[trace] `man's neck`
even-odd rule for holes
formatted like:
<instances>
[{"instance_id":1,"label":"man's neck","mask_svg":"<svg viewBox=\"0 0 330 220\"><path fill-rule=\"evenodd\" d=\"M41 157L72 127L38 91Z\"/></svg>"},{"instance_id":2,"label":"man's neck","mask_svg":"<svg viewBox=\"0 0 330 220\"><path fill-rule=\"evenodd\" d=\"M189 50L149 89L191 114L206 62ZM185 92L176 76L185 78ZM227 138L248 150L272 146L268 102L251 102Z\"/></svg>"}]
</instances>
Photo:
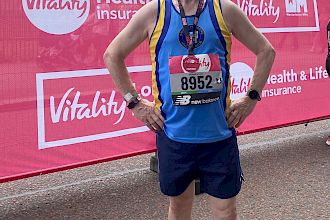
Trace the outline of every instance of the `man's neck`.
<instances>
[{"instance_id":1,"label":"man's neck","mask_svg":"<svg viewBox=\"0 0 330 220\"><path fill-rule=\"evenodd\" d=\"M181 2L184 6L186 4L187 5L191 4L195 4L199 2L199 0L181 0ZM176 1L178 0L173 0Z\"/></svg>"},{"instance_id":2,"label":"man's neck","mask_svg":"<svg viewBox=\"0 0 330 220\"><path fill-rule=\"evenodd\" d=\"M196 11L198 6L199 0L180 0L183 7L185 11L186 16L195 15ZM172 0L177 10L179 11L179 9L178 0Z\"/></svg>"}]
</instances>

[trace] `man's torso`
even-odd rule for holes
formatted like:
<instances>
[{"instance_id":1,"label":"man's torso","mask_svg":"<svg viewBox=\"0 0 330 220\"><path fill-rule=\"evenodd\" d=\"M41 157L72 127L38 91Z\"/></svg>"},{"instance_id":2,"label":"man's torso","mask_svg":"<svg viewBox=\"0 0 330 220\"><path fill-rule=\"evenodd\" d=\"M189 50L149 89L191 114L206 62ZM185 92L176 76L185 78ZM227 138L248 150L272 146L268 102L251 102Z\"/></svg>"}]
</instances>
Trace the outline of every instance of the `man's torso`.
<instances>
[{"instance_id":1,"label":"man's torso","mask_svg":"<svg viewBox=\"0 0 330 220\"><path fill-rule=\"evenodd\" d=\"M219 99L215 99L207 98L211 93L204 88L208 82L207 77L203 78L203 74L182 74L180 71L180 76L171 72L171 59L187 55L188 51L188 44L184 32L180 13L170 0L159 0L159 8L158 19L152 35L150 39L150 48L153 70L153 88L156 105L160 108L165 119L164 131L172 139L180 142L201 143L218 141L231 137L233 130L228 128L225 117L225 110L230 101L230 76L229 69L231 46L231 35L224 21L221 10L221 6L219 1L206 0L196 28L197 32L194 53L197 57L206 57L206 58L199 63L208 64L215 61L207 57L218 56L218 62L220 67L219 71L221 82L221 87L218 92ZM173 93L178 92L180 101L184 104L196 93L200 94L206 91L206 99L202 98L195 102L191 101L187 106L178 105L173 98ZM187 16L190 32L192 32L194 16ZM184 96L184 88L189 88ZM219 80L215 76L212 81ZM202 78L198 85L196 81ZM193 89L196 87L200 87L200 89Z\"/></svg>"}]
</instances>

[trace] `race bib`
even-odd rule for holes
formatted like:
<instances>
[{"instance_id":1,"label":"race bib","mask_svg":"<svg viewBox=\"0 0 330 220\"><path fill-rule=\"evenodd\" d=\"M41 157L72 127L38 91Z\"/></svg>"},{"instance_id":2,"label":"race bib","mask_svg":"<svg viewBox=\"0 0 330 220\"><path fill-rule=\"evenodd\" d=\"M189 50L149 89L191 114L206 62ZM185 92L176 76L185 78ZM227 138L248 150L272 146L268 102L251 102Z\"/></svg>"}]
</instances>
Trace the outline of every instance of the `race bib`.
<instances>
[{"instance_id":1,"label":"race bib","mask_svg":"<svg viewBox=\"0 0 330 220\"><path fill-rule=\"evenodd\" d=\"M221 68L218 55L214 54L199 54L197 55L176 56L170 57L169 63L170 71L171 92L174 105L180 106L208 104L220 100L220 94L223 84Z\"/></svg>"}]
</instances>

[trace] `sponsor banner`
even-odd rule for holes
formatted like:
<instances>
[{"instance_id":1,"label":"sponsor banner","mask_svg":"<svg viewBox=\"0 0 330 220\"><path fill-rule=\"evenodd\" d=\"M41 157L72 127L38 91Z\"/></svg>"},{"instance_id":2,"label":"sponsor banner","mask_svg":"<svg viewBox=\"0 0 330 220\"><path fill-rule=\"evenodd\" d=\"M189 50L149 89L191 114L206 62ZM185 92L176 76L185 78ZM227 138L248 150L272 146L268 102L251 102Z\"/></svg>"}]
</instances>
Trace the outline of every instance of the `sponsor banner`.
<instances>
[{"instance_id":1,"label":"sponsor banner","mask_svg":"<svg viewBox=\"0 0 330 220\"><path fill-rule=\"evenodd\" d=\"M115 86L103 63L103 53L108 45L129 21L139 8L149 2L148 0L14 0L0 2L1 30L0 43L0 118L2 125L0 129L0 182L125 157L155 151L155 135L146 128L143 124L133 117ZM238 130L239 134L252 132L324 118L330 117L329 86L330 80L325 69L325 62L327 51L326 27L329 20L330 5L327 0L233 0L266 36L276 49L277 57L270 76L262 93L262 101L258 103L254 112ZM251 83L255 61L255 56L235 40L232 45L231 82L231 99L235 100L245 95ZM152 100L151 70L149 49L147 42L141 45L125 60L137 90L143 98ZM208 83L206 76L204 81L197 75L180 85L187 86L193 90ZM207 58L203 60L199 70L211 72L219 69L219 66L208 66ZM191 61L183 70L179 64L176 78L195 68ZM217 98L212 96L205 98L197 98L193 104L207 104ZM199 30L199 38L207 39L204 30ZM179 103L186 103L186 94L181 94ZM178 40L182 39L182 33L178 33ZM182 46L186 46L183 39Z\"/></svg>"},{"instance_id":2,"label":"sponsor banner","mask_svg":"<svg viewBox=\"0 0 330 220\"><path fill-rule=\"evenodd\" d=\"M134 119L131 112L126 108L127 104L115 89L107 69L100 69L98 70L87 70L47 73L41 73L36 76L37 89L38 123L38 145L39 149L86 142L116 137L148 131L147 127ZM136 82L140 82L135 85L141 97L153 101L151 85L150 66L138 66L129 68L132 71L139 71L138 73L132 72L132 78Z\"/></svg>"},{"instance_id":3,"label":"sponsor banner","mask_svg":"<svg viewBox=\"0 0 330 220\"><path fill-rule=\"evenodd\" d=\"M22 0L22 5L25 13L30 22L39 29L47 33L52 34L66 34L74 31L84 24L89 15L90 9L90 0L58 1L51 1L29 0Z\"/></svg>"},{"instance_id":4,"label":"sponsor banner","mask_svg":"<svg viewBox=\"0 0 330 220\"><path fill-rule=\"evenodd\" d=\"M254 24L263 32L296 32L315 31L319 31L319 26L318 7L317 0L282 0L278 1L268 0L233 0L245 13Z\"/></svg>"},{"instance_id":5,"label":"sponsor banner","mask_svg":"<svg viewBox=\"0 0 330 220\"><path fill-rule=\"evenodd\" d=\"M267 81L266 85L261 94L261 102L258 103L254 112L238 130L241 133L248 133L266 128L273 128L279 126L278 121L295 123L312 120L317 118L326 117L330 117L330 105L327 101L329 98L326 91L329 87L330 79L325 68L325 64L317 64L313 62L309 62L296 66L287 68L275 67ZM253 71L253 63L247 64L242 62L238 62L231 65L232 74L231 78L232 82L231 99L236 100L245 95L251 83ZM291 123L282 123L286 125Z\"/></svg>"}]
</instances>

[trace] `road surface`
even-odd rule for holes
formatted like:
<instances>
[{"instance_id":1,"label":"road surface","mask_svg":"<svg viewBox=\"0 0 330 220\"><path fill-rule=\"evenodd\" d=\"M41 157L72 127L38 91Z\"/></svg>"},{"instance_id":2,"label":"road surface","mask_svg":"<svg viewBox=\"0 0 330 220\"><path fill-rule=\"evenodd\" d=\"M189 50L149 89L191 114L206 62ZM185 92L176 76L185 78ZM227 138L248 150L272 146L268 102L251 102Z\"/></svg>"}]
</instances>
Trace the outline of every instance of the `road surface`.
<instances>
[{"instance_id":1,"label":"road surface","mask_svg":"<svg viewBox=\"0 0 330 220\"><path fill-rule=\"evenodd\" d=\"M149 170L149 161L153 153L139 156L56 173L29 178L0 184L0 219L45 220L51 219L62 220L87 220L94 219L117 220L149 220L166 219L167 211L167 198L160 194L157 174ZM330 147L324 143L330 129L330 120L324 120L304 125L299 125L252 134L239 136L240 151L245 180L242 190L238 198L238 211L240 220L330 220ZM194 203L193 219L200 220L209 220L210 216L206 194L196 196Z\"/></svg>"}]
</instances>

